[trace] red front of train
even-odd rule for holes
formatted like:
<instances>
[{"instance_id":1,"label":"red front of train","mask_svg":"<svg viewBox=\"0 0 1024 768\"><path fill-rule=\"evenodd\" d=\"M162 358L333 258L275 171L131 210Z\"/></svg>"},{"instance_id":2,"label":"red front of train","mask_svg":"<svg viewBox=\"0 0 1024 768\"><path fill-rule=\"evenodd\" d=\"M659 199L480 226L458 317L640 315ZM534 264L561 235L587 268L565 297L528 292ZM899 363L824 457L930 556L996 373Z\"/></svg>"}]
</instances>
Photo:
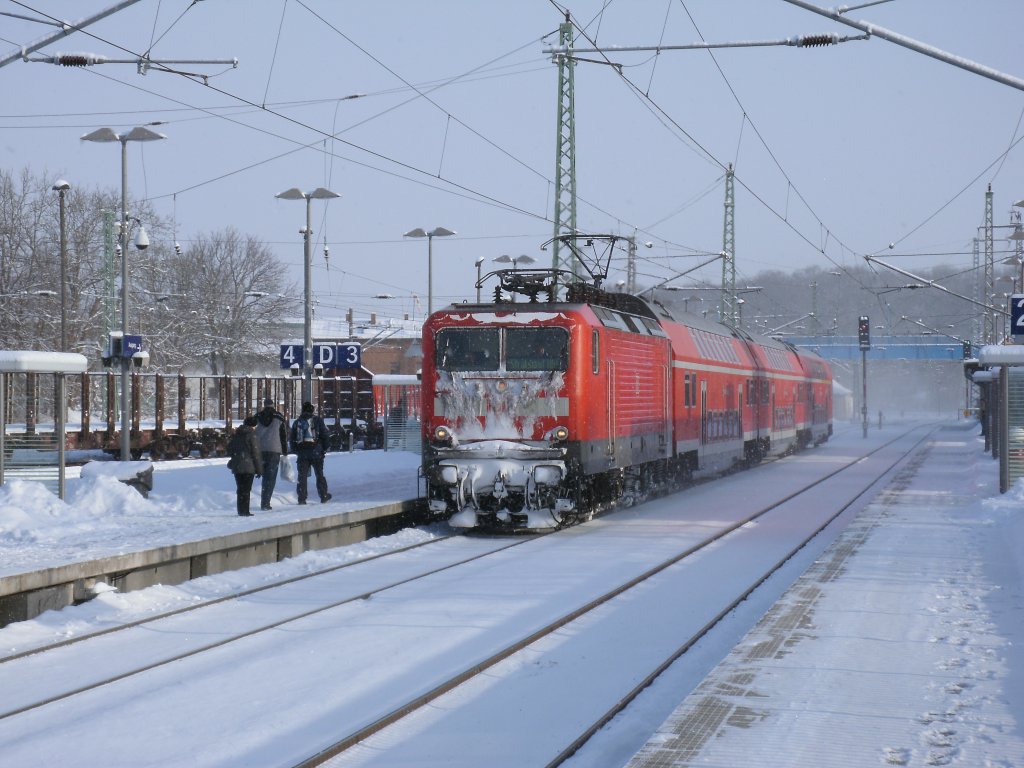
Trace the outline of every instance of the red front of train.
<instances>
[{"instance_id":1,"label":"red front of train","mask_svg":"<svg viewBox=\"0 0 1024 768\"><path fill-rule=\"evenodd\" d=\"M609 327L604 307L568 303L477 305L452 308L433 314L423 328L424 469L429 509L434 515L448 517L452 526L541 530L557 527L589 515L595 503L621 496L624 478L620 468L669 457L672 451L670 390L671 352L668 340L655 319L636 317L627 322L615 315L622 328Z\"/></svg>"}]
</instances>

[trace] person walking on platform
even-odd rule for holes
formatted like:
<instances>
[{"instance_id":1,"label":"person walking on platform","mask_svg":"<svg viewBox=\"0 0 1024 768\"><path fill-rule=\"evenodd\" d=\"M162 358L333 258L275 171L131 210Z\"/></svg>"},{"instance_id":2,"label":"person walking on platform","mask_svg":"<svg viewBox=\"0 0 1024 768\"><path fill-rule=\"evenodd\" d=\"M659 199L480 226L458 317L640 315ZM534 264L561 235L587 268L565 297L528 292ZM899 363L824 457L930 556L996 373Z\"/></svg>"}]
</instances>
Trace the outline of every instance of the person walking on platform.
<instances>
[{"instance_id":1,"label":"person walking on platform","mask_svg":"<svg viewBox=\"0 0 1024 768\"><path fill-rule=\"evenodd\" d=\"M315 484L320 500L323 504L332 498L324 474L324 456L329 446L329 434L323 420L315 414L314 406L309 402L303 402L301 414L293 423L291 431L291 451L297 456L298 472L297 490L298 504L305 505L307 498L307 482L311 468L315 474Z\"/></svg>"},{"instance_id":2,"label":"person walking on platform","mask_svg":"<svg viewBox=\"0 0 1024 768\"><path fill-rule=\"evenodd\" d=\"M272 509L271 502L277 479L282 454L287 451L288 437L285 416L275 409L273 400L268 398L263 401L263 410L258 414L255 430L262 456L261 505L261 510L268 511Z\"/></svg>"},{"instance_id":3,"label":"person walking on platform","mask_svg":"<svg viewBox=\"0 0 1024 768\"><path fill-rule=\"evenodd\" d=\"M236 492L237 514L241 516L251 516L249 509L251 489L255 477L260 477L262 469L262 458L255 432L256 416L249 416L233 434L227 445L227 451L229 458L228 467L233 473L236 483Z\"/></svg>"}]
</instances>

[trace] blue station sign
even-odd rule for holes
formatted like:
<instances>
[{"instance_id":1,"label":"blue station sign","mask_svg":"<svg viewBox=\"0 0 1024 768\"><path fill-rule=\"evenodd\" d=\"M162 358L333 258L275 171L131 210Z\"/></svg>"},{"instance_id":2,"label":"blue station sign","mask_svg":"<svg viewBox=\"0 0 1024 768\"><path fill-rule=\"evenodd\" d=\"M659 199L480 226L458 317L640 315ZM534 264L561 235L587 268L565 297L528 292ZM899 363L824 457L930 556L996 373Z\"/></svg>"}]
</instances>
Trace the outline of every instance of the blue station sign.
<instances>
[{"instance_id":1,"label":"blue station sign","mask_svg":"<svg viewBox=\"0 0 1024 768\"><path fill-rule=\"evenodd\" d=\"M1012 336L1017 337L1024 336L1024 294L1014 294L1009 297L1010 321L1010 332Z\"/></svg>"},{"instance_id":2,"label":"blue station sign","mask_svg":"<svg viewBox=\"0 0 1024 768\"><path fill-rule=\"evenodd\" d=\"M312 363L314 367L321 366L325 369L359 369L361 365L361 345L357 343L346 343L336 344L314 343L312 350ZM304 344L281 344L279 362L282 369L302 368L304 363Z\"/></svg>"}]
</instances>

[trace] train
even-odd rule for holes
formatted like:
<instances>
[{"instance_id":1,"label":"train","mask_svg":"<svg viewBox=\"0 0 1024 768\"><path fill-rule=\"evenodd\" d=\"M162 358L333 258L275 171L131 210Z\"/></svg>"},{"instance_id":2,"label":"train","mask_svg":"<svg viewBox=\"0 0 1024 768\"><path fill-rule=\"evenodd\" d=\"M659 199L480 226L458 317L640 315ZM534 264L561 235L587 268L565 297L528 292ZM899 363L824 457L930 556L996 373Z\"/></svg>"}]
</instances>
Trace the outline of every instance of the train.
<instances>
[{"instance_id":1,"label":"train","mask_svg":"<svg viewBox=\"0 0 1024 768\"><path fill-rule=\"evenodd\" d=\"M681 486L703 476L721 473L827 441L832 433L832 371L824 358L782 341L670 308L653 298L609 291L552 270L513 270L491 272L498 282L493 301L453 305L432 314L423 326L421 496L426 515L460 529L506 532L541 532L590 520L596 512Z\"/></svg>"}]
</instances>

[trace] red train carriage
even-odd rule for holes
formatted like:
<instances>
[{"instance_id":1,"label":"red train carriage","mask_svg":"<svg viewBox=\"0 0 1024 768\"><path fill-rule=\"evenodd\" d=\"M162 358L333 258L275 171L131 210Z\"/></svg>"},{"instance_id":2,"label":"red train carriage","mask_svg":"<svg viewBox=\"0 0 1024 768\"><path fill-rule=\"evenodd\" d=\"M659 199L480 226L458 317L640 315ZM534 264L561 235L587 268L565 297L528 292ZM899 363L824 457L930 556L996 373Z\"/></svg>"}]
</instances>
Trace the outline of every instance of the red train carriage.
<instances>
[{"instance_id":1,"label":"red train carriage","mask_svg":"<svg viewBox=\"0 0 1024 768\"><path fill-rule=\"evenodd\" d=\"M831 368L825 360L810 351L798 350L797 355L803 370L804 378L805 398L803 405L800 438L801 447L812 443L817 445L827 440L832 435L832 377Z\"/></svg>"},{"instance_id":2,"label":"red train carriage","mask_svg":"<svg viewBox=\"0 0 1024 768\"><path fill-rule=\"evenodd\" d=\"M631 499L698 473L717 471L827 437L832 405L822 392L830 372L824 362L775 340L754 338L726 326L689 316L678 318L659 304L625 294L609 294L584 285L572 285L564 302L495 303L451 307L431 315L424 327L423 402L425 495L430 512L457 527L529 530L552 528L586 519L603 504L622 498ZM517 274L515 280L529 285L530 275Z\"/></svg>"}]
</instances>

